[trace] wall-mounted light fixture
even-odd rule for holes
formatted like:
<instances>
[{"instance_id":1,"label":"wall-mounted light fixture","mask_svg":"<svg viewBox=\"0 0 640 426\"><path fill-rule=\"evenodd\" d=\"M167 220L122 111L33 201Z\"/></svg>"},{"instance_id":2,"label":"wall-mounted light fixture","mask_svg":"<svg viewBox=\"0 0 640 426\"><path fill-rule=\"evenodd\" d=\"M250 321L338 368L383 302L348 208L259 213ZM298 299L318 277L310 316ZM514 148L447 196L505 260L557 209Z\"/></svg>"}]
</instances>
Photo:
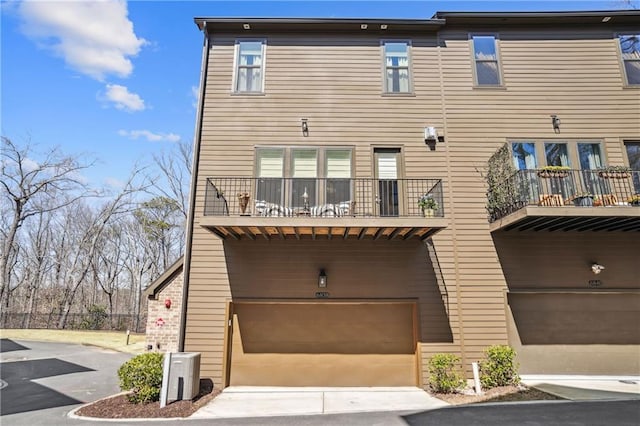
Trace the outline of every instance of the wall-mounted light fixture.
<instances>
[{"instance_id":1,"label":"wall-mounted light fixture","mask_svg":"<svg viewBox=\"0 0 640 426\"><path fill-rule=\"evenodd\" d=\"M557 115L553 114L554 115L551 115L553 129L555 133L560 133L560 127L561 121L559 117Z\"/></svg>"},{"instance_id":2,"label":"wall-mounted light fixture","mask_svg":"<svg viewBox=\"0 0 640 426\"><path fill-rule=\"evenodd\" d=\"M246 30L250 30L251 26L250 28L250 24L246 23L243 24L243 29Z\"/></svg>"},{"instance_id":3,"label":"wall-mounted light fixture","mask_svg":"<svg viewBox=\"0 0 640 426\"><path fill-rule=\"evenodd\" d=\"M388 24L381 24L380 27L381 30L387 30L388 28Z\"/></svg>"},{"instance_id":4,"label":"wall-mounted light fixture","mask_svg":"<svg viewBox=\"0 0 640 426\"><path fill-rule=\"evenodd\" d=\"M605 268L604 266L594 262L591 266L592 272L597 275L598 274L600 274Z\"/></svg>"},{"instance_id":5,"label":"wall-mounted light fixture","mask_svg":"<svg viewBox=\"0 0 640 426\"><path fill-rule=\"evenodd\" d=\"M361 24L360 28L363 30L366 30L368 28L368 24Z\"/></svg>"},{"instance_id":6,"label":"wall-mounted light fixture","mask_svg":"<svg viewBox=\"0 0 640 426\"><path fill-rule=\"evenodd\" d=\"M306 118L302 118L301 121L301 126L302 132L304 136L308 136L309 129L308 126L308 122Z\"/></svg>"},{"instance_id":7,"label":"wall-mounted light fixture","mask_svg":"<svg viewBox=\"0 0 640 426\"><path fill-rule=\"evenodd\" d=\"M434 126L429 126L424 128L424 138L425 142L434 142L438 140L438 135L437 130Z\"/></svg>"},{"instance_id":8,"label":"wall-mounted light fixture","mask_svg":"<svg viewBox=\"0 0 640 426\"><path fill-rule=\"evenodd\" d=\"M318 278L318 287L321 288L326 288L327 286L327 276L324 270L325 269L321 269Z\"/></svg>"}]
</instances>

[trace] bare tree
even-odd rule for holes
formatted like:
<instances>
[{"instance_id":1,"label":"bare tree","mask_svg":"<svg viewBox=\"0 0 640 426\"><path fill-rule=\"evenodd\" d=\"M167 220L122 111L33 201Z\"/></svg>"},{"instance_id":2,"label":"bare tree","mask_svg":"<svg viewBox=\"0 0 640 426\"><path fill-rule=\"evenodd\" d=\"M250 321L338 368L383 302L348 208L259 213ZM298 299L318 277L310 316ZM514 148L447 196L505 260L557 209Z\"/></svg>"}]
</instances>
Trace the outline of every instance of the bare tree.
<instances>
[{"instance_id":1,"label":"bare tree","mask_svg":"<svg viewBox=\"0 0 640 426\"><path fill-rule=\"evenodd\" d=\"M159 172L156 176L150 176L154 193L153 195L159 195L176 201L185 220L187 216L188 205L189 187L191 175L191 161L192 153L191 145L185 141L180 141L172 151L153 156L153 161Z\"/></svg>"},{"instance_id":2,"label":"bare tree","mask_svg":"<svg viewBox=\"0 0 640 426\"><path fill-rule=\"evenodd\" d=\"M86 208L81 212L74 208L74 214L67 215L73 222L72 227L79 227L78 240L72 248L72 254L67 267L68 273L58 323L58 328L65 328L68 316L73 304L77 291L90 275L92 265L102 248L99 243L110 221L133 210L133 195L137 193L142 189L142 185L134 183L140 170L135 170L119 194L118 194L96 211ZM71 232L73 228L67 227L67 231ZM77 213L85 213L81 215Z\"/></svg>"},{"instance_id":3,"label":"bare tree","mask_svg":"<svg viewBox=\"0 0 640 426\"><path fill-rule=\"evenodd\" d=\"M16 243L18 230L29 217L60 209L87 195L87 188L80 175L81 171L90 165L79 163L78 158L63 155L57 148L49 150L42 155L40 161L32 157L37 155L28 143L23 148L15 144L8 138L2 137L0 176L0 196L3 200L2 209L7 217L2 223L1 233L0 274L0 304L3 314L0 320L0 325L4 324L4 315L8 310L10 298L9 297L13 267L17 259L18 248ZM66 198L58 196L62 193L67 194Z\"/></svg>"}]
</instances>

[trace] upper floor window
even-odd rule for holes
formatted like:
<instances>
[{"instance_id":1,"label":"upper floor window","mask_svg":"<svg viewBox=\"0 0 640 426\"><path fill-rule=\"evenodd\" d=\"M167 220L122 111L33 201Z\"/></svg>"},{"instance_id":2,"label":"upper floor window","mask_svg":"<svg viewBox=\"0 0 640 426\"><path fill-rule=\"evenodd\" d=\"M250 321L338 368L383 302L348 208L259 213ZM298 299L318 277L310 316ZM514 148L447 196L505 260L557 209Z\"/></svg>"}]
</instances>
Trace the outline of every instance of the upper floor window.
<instances>
[{"instance_id":1,"label":"upper floor window","mask_svg":"<svg viewBox=\"0 0 640 426\"><path fill-rule=\"evenodd\" d=\"M264 68L264 47L265 45L263 41L238 41L236 45L236 65L235 74L234 91L240 93L263 92Z\"/></svg>"},{"instance_id":2,"label":"upper floor window","mask_svg":"<svg viewBox=\"0 0 640 426\"><path fill-rule=\"evenodd\" d=\"M499 62L497 50L496 37L492 35L479 35L471 37L473 48L473 55L475 66L475 83L479 86L497 86L501 85Z\"/></svg>"},{"instance_id":3,"label":"upper floor window","mask_svg":"<svg viewBox=\"0 0 640 426\"><path fill-rule=\"evenodd\" d=\"M387 93L410 93L410 87L409 42L383 42L384 54L384 91Z\"/></svg>"},{"instance_id":4,"label":"upper floor window","mask_svg":"<svg viewBox=\"0 0 640 426\"><path fill-rule=\"evenodd\" d=\"M633 35L619 35L619 39L621 54L627 85L640 85L640 34Z\"/></svg>"}]
</instances>

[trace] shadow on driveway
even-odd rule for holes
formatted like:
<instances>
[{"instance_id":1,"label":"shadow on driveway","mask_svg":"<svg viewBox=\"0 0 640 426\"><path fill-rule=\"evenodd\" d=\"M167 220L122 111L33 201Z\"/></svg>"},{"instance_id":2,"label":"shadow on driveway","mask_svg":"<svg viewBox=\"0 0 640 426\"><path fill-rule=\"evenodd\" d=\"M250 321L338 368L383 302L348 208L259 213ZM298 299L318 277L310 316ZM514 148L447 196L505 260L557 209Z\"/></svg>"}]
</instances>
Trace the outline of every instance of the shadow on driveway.
<instances>
[{"instance_id":1,"label":"shadow on driveway","mask_svg":"<svg viewBox=\"0 0 640 426\"><path fill-rule=\"evenodd\" d=\"M0 339L0 353L1 353L24 350L30 349L13 341L9 339Z\"/></svg>"},{"instance_id":2,"label":"shadow on driveway","mask_svg":"<svg viewBox=\"0 0 640 426\"><path fill-rule=\"evenodd\" d=\"M81 372L95 371L83 366L54 358L34 360L9 362L2 362L0 372L0 379L6 382L6 386L2 390L2 396L0 400L0 416L62 406L78 404L82 402L34 382L32 380L49 377ZM24 350L30 349L7 339L2 339L2 352Z\"/></svg>"},{"instance_id":3,"label":"shadow on driveway","mask_svg":"<svg viewBox=\"0 0 640 426\"><path fill-rule=\"evenodd\" d=\"M449 425L453 426L488 425L496 426L505 425L559 425L598 425L637 426L640 422L640 401L630 400L626 401L563 401L547 403L508 403L450 407L403 416L409 426L428 425Z\"/></svg>"}]
</instances>

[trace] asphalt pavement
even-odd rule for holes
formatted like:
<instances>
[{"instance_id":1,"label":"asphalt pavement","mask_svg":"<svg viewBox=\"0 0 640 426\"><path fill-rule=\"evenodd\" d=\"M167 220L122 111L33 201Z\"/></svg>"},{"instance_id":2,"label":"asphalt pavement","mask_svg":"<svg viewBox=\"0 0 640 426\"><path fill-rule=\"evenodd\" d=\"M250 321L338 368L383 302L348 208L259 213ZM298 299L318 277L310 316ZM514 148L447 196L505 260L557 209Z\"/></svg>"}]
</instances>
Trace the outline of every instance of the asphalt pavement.
<instances>
[{"instance_id":1,"label":"asphalt pavement","mask_svg":"<svg viewBox=\"0 0 640 426\"><path fill-rule=\"evenodd\" d=\"M61 343L20 341L0 339L0 350L1 354L0 375L3 386L0 391L0 412L2 425L27 425L28 426L70 424L66 414L75 407L119 392L117 370L120 365L132 357L131 355L95 347Z\"/></svg>"},{"instance_id":2,"label":"asphalt pavement","mask_svg":"<svg viewBox=\"0 0 640 426\"><path fill-rule=\"evenodd\" d=\"M119 366L133 356L108 350L71 344L3 340L0 343L2 358L0 366L0 407L2 414L0 421L2 425L54 426L63 425L104 425L109 423L119 425L180 425L195 426L206 425L243 426L247 425L276 426L360 425L364 426L473 425L607 425L640 426L640 399L627 399L636 395L614 395L615 400L552 401L517 403L494 403L426 409L416 409L401 411L375 411L363 413L276 416L266 417L180 419L168 420L107 420L70 419L67 414L81 405L119 392L116 373ZM598 396L612 397L610 393Z\"/></svg>"}]
</instances>

